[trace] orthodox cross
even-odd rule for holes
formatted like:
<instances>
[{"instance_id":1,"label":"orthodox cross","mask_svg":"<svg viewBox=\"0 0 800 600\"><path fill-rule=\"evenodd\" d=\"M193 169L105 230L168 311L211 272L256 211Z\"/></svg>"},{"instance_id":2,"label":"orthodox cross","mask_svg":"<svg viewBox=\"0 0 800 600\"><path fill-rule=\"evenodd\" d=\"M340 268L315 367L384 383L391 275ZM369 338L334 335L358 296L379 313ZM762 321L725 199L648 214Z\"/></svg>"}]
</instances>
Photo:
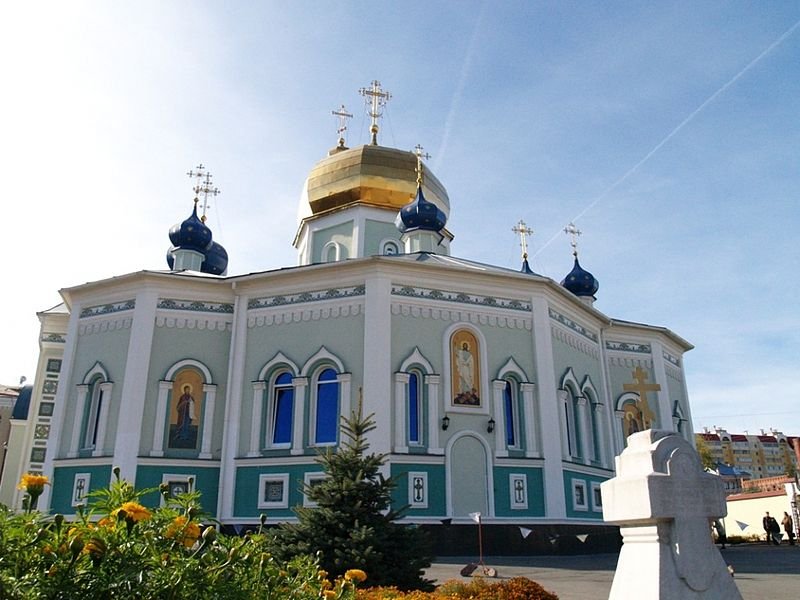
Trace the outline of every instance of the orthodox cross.
<instances>
[{"instance_id":1,"label":"orthodox cross","mask_svg":"<svg viewBox=\"0 0 800 600\"><path fill-rule=\"evenodd\" d=\"M426 152L424 152L424 148L419 144L417 144L414 149L415 154L417 159L417 165L416 169L417 175L417 184L421 186L423 182L422 160L423 158L427 160L432 156Z\"/></svg>"},{"instance_id":2,"label":"orthodox cross","mask_svg":"<svg viewBox=\"0 0 800 600\"><path fill-rule=\"evenodd\" d=\"M414 478L413 485L414 494L414 498L415 502L422 502L424 499L423 490L424 492L424 486L422 478Z\"/></svg>"},{"instance_id":3,"label":"orthodox cross","mask_svg":"<svg viewBox=\"0 0 800 600\"><path fill-rule=\"evenodd\" d=\"M347 129L347 120L354 116L347 111L343 103L340 108L331 112L334 116L338 117L339 125L337 129L337 133L339 137L338 143L339 147L343 148L345 143L344 134Z\"/></svg>"},{"instance_id":4,"label":"orthodox cross","mask_svg":"<svg viewBox=\"0 0 800 600\"><path fill-rule=\"evenodd\" d=\"M206 213L209 207L208 200L209 196L216 197L221 191L217 188L211 185L212 174L208 172L202 163L194 169L186 173L192 179L196 179L197 183L193 188L195 195L195 203L199 202L199 196L203 194L203 200L201 220L204 224L207 218Z\"/></svg>"},{"instance_id":5,"label":"orthodox cross","mask_svg":"<svg viewBox=\"0 0 800 600\"><path fill-rule=\"evenodd\" d=\"M84 496L85 488L85 479L79 478L76 483L75 495L74 500L79 501L83 500Z\"/></svg>"},{"instance_id":6,"label":"orthodox cross","mask_svg":"<svg viewBox=\"0 0 800 600\"><path fill-rule=\"evenodd\" d=\"M578 254L577 249L577 239L582 233L574 224L573 222L570 222L567 227L563 228L565 233L571 236L571 241L570 243L573 249L573 254L577 259Z\"/></svg>"},{"instance_id":7,"label":"orthodox cross","mask_svg":"<svg viewBox=\"0 0 800 600\"><path fill-rule=\"evenodd\" d=\"M631 374L635 383L623 385L623 390L639 394L639 409L642 414L643 420L643 425L646 430L651 426L655 416L650 409L647 399L647 392L652 391L656 392L661 390L660 384L650 384L646 383L648 375L639 365Z\"/></svg>"},{"instance_id":8,"label":"orthodox cross","mask_svg":"<svg viewBox=\"0 0 800 600\"><path fill-rule=\"evenodd\" d=\"M382 110L391 97L390 93L381 89L380 81L374 80L371 83L371 87L359 89L359 94L365 97L367 108L367 112L372 121L370 129L372 136L372 145L377 145L378 120L382 115Z\"/></svg>"},{"instance_id":9,"label":"orthodox cross","mask_svg":"<svg viewBox=\"0 0 800 600\"><path fill-rule=\"evenodd\" d=\"M520 245L522 249L523 253L523 259L528 259L527 246L527 236L533 235L534 231L525 224L523 220L520 220L516 226L512 227L512 232L520 236Z\"/></svg>"}]
</instances>

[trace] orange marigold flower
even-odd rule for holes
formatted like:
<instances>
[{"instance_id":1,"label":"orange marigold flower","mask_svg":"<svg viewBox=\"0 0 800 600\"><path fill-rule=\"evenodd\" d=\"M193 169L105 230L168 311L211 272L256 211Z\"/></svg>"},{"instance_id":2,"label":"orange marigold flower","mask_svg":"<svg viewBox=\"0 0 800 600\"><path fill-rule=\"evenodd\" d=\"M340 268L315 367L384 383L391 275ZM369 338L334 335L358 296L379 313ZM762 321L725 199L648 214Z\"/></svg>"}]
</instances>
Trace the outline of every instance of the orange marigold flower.
<instances>
[{"instance_id":1,"label":"orange marigold flower","mask_svg":"<svg viewBox=\"0 0 800 600\"><path fill-rule=\"evenodd\" d=\"M331 599L335 598L337 594L335 591L331 590L325 590L323 593L324 598L327 599Z\"/></svg>"},{"instance_id":2,"label":"orange marigold flower","mask_svg":"<svg viewBox=\"0 0 800 600\"><path fill-rule=\"evenodd\" d=\"M103 517L97 523L98 527L113 528L116 522L116 521L112 519L109 517Z\"/></svg>"},{"instance_id":3,"label":"orange marigold flower","mask_svg":"<svg viewBox=\"0 0 800 600\"><path fill-rule=\"evenodd\" d=\"M133 522L137 522L149 519L152 516L149 510L137 502L125 502L122 506L112 512L112 516L117 516L120 511L124 511L126 519Z\"/></svg>"},{"instance_id":4,"label":"orange marigold flower","mask_svg":"<svg viewBox=\"0 0 800 600\"><path fill-rule=\"evenodd\" d=\"M167 528L165 534L165 538L175 539L187 547L192 547L202 533L198 524L193 522L187 522L186 516L177 516L170 524Z\"/></svg>"},{"instance_id":5,"label":"orange marigold flower","mask_svg":"<svg viewBox=\"0 0 800 600\"><path fill-rule=\"evenodd\" d=\"M43 475L39 475L30 473L26 473L22 477L17 487L21 490L25 490L28 494L35 495L41 494L44 488L44 485L49 485L49 481L47 477Z\"/></svg>"},{"instance_id":6,"label":"orange marigold flower","mask_svg":"<svg viewBox=\"0 0 800 600\"><path fill-rule=\"evenodd\" d=\"M367 575L363 570L359 569L351 569L345 572L344 578L346 581L350 581L354 580L358 582L362 582L367 579Z\"/></svg>"}]
</instances>

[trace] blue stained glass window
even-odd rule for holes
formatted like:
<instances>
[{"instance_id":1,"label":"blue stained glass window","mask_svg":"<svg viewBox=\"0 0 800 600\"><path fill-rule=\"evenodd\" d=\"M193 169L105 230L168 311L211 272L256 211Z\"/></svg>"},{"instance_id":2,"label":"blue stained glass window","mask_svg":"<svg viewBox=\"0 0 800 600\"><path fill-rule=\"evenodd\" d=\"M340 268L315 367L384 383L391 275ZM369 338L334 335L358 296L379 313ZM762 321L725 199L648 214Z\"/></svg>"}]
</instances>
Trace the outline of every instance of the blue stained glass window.
<instances>
[{"instance_id":1,"label":"blue stained glass window","mask_svg":"<svg viewBox=\"0 0 800 600\"><path fill-rule=\"evenodd\" d=\"M515 446L516 441L513 402L513 397L512 382L506 381L504 392L504 406L505 416L506 442L508 446Z\"/></svg>"},{"instance_id":2,"label":"blue stained glass window","mask_svg":"<svg viewBox=\"0 0 800 600\"><path fill-rule=\"evenodd\" d=\"M335 443L338 424L339 385L336 372L332 369L326 369L319 375L317 386L317 397L315 427L315 437L314 441L316 444Z\"/></svg>"},{"instance_id":3,"label":"blue stained glass window","mask_svg":"<svg viewBox=\"0 0 800 600\"><path fill-rule=\"evenodd\" d=\"M420 443L419 428L419 393L418 376L412 372L409 377L408 389L409 407L408 405L409 425L409 443Z\"/></svg>"},{"instance_id":4,"label":"blue stained glass window","mask_svg":"<svg viewBox=\"0 0 800 600\"><path fill-rule=\"evenodd\" d=\"M272 444L286 444L291 443L292 429L293 405L293 395L292 378L289 373L283 373L276 379L274 387L274 409L272 440Z\"/></svg>"}]
</instances>

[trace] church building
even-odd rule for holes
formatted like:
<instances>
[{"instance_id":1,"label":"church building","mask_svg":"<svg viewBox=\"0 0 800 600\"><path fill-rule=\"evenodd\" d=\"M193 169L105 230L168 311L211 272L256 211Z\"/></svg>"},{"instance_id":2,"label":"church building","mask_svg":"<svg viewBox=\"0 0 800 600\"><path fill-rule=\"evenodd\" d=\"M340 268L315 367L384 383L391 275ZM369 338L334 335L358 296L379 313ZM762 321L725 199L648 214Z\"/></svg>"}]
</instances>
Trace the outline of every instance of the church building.
<instances>
[{"instance_id":1,"label":"church building","mask_svg":"<svg viewBox=\"0 0 800 600\"><path fill-rule=\"evenodd\" d=\"M651 427L677 431L691 442L692 426L683 365L684 355L693 346L667 328L611 318L593 306L599 282L574 259L574 266L561 283L532 272L525 256L521 269L483 264L450 254L454 234L446 227L452 204L444 186L416 152L380 146L377 120L386 95L375 81L365 92L372 117L372 143L349 149L343 140L311 169L303 187L296 236L297 266L242 275L227 274L228 255L205 222L202 199L217 192L203 166L190 172L196 196L190 216L169 230L168 271L146 270L62 289L63 304L39 314L41 351L26 427L17 427L0 501L18 509L22 493L12 488L23 472L43 472L51 478L38 508L72 516L89 491L108 486L114 466L140 489L166 483L174 494L192 485L202 492L203 508L223 523L236 527L257 523L262 512L271 524L293 518L293 506L307 504L301 486L324 476L316 459L319 451L340 444L339 422L362 402L364 412L374 414L376 429L370 434L370 452L387 453L386 473L398 478L395 505L408 507L404 521L417 524L466 523L478 512L484 525L602 524L601 483L614 476L614 461L630 433ZM529 231L522 222L515 229L524 238Z\"/></svg>"}]
</instances>

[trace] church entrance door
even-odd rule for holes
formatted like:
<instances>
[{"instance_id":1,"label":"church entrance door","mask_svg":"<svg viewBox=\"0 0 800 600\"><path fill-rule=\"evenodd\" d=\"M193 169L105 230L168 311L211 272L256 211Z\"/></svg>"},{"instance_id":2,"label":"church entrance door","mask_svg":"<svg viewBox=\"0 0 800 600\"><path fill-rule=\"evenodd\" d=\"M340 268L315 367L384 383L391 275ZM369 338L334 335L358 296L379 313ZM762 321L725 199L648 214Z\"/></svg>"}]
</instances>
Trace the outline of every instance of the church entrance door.
<instances>
[{"instance_id":1,"label":"church entrance door","mask_svg":"<svg viewBox=\"0 0 800 600\"><path fill-rule=\"evenodd\" d=\"M452 508L452 517L465 517L474 512L480 512L483 516L488 516L488 507L487 456L485 448L479 439L471 435L466 435L454 441L450 449L449 463L450 467L450 487L448 491L450 495Z\"/></svg>"}]
</instances>

